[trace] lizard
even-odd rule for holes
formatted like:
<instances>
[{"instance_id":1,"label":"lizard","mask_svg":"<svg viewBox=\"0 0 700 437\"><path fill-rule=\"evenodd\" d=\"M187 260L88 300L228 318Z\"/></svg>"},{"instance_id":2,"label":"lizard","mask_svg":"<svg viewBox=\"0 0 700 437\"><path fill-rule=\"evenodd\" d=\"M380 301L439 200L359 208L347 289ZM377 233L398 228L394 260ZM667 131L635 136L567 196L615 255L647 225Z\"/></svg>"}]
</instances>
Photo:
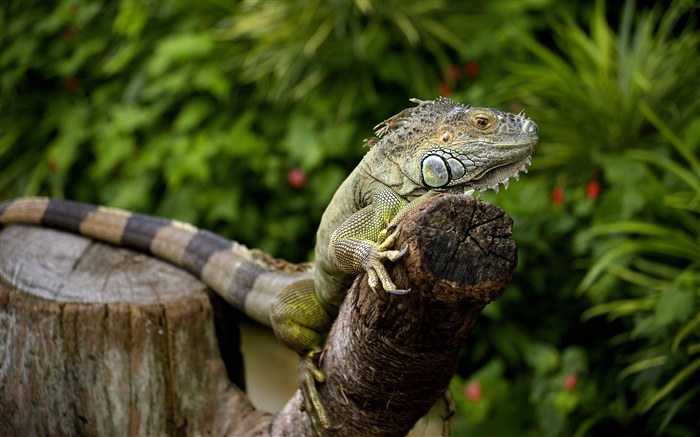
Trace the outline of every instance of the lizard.
<instances>
[{"instance_id":1,"label":"lizard","mask_svg":"<svg viewBox=\"0 0 700 437\"><path fill-rule=\"evenodd\" d=\"M369 285L376 293L407 294L410 290L398 290L384 268L384 261L398 261L407 250L392 248L402 219L423 202L440 193L469 195L508 185L510 178L519 179L520 172L526 172L539 137L538 126L523 113L516 114L458 103L444 97L433 100L410 99L415 104L375 126L375 137L365 141L369 151L336 191L322 216L316 237L314 269L306 271L271 271L269 259L236 243L185 223L109 208L63 200L40 198L21 198L0 203L0 224L30 223L63 229L96 239L153 254L193 273L235 307L263 324L271 326L281 343L300 355L300 387L303 397L302 408L306 411L317 434L336 429L330 422L318 397L317 387L325 378L318 365L324 336L330 328L348 289L357 275L366 271Z\"/></svg>"}]
</instances>

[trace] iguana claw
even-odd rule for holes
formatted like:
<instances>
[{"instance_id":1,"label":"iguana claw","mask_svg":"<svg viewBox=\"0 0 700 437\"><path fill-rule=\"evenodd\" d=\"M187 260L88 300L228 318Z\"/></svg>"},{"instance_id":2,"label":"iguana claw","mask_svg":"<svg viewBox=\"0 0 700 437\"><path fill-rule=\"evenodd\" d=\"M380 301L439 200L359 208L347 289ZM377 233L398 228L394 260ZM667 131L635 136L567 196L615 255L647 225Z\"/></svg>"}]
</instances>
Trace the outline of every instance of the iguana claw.
<instances>
[{"instance_id":1,"label":"iguana claw","mask_svg":"<svg viewBox=\"0 0 700 437\"><path fill-rule=\"evenodd\" d=\"M317 364L321 351L317 350L300 356L301 362L299 368L300 389L302 393L303 402L301 408L306 411L316 434L321 437L327 432L336 432L342 428L342 425L334 426L331 424L324 407L319 398L316 384L325 382L325 377L319 369Z\"/></svg>"},{"instance_id":2,"label":"iguana claw","mask_svg":"<svg viewBox=\"0 0 700 437\"><path fill-rule=\"evenodd\" d=\"M450 418L453 417L456 412L456 404L450 388L448 388L443 396L443 400L445 404L445 414L440 416L443 421L442 434L443 437L448 437L452 435L451 431Z\"/></svg>"},{"instance_id":3,"label":"iguana claw","mask_svg":"<svg viewBox=\"0 0 700 437\"><path fill-rule=\"evenodd\" d=\"M408 251L408 245L405 245L403 249L392 258L388 258L393 262L397 261L401 259L405 256Z\"/></svg>"}]
</instances>

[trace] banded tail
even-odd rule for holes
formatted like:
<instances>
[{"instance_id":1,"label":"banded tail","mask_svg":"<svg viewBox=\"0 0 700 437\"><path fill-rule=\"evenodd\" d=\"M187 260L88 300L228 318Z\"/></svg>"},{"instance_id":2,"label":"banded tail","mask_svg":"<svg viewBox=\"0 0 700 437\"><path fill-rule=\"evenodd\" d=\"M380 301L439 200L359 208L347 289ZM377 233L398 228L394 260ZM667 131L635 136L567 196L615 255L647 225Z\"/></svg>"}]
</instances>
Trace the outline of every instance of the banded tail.
<instances>
[{"instance_id":1,"label":"banded tail","mask_svg":"<svg viewBox=\"0 0 700 437\"><path fill-rule=\"evenodd\" d=\"M232 305L260 323L270 326L269 311L270 302L276 293L288 284L311 276L309 265L293 265L280 260L276 260L257 250L251 250L240 244L182 222L106 207L65 200L36 197L11 200L0 203L0 224L4 226L11 224L30 224L62 230L92 238L96 240L147 253L180 267L195 275Z\"/></svg>"}]
</instances>

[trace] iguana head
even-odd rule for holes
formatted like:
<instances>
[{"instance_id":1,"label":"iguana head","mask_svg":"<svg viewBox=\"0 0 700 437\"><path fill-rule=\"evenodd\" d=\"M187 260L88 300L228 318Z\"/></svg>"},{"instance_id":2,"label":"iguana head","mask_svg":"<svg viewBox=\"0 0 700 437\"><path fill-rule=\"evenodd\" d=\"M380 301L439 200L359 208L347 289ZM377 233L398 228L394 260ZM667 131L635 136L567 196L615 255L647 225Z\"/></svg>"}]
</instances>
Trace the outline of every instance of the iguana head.
<instances>
[{"instance_id":1,"label":"iguana head","mask_svg":"<svg viewBox=\"0 0 700 437\"><path fill-rule=\"evenodd\" d=\"M423 101L412 99L418 106L407 109L378 125L376 129L377 138L372 147L384 162L383 169L371 175L403 195L412 195L429 190L454 193L470 193L475 190L498 189L500 183L507 187L510 177L518 179L520 171L527 171L531 156L538 139L538 126L523 114L506 113L490 108L473 107L441 97L433 101ZM396 178L396 169L402 173L402 182Z\"/></svg>"}]
</instances>

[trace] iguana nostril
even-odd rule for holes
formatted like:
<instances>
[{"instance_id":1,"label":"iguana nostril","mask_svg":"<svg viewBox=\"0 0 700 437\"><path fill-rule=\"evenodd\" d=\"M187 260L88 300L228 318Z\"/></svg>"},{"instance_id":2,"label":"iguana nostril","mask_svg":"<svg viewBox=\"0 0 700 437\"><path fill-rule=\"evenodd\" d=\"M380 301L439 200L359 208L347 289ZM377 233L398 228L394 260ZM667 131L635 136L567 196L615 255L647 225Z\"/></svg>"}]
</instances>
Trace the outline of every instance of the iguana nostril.
<instances>
[{"instance_id":1,"label":"iguana nostril","mask_svg":"<svg viewBox=\"0 0 700 437\"><path fill-rule=\"evenodd\" d=\"M523 122L522 128L524 132L529 133L538 133L538 128L536 124L530 120L527 120Z\"/></svg>"}]
</instances>

